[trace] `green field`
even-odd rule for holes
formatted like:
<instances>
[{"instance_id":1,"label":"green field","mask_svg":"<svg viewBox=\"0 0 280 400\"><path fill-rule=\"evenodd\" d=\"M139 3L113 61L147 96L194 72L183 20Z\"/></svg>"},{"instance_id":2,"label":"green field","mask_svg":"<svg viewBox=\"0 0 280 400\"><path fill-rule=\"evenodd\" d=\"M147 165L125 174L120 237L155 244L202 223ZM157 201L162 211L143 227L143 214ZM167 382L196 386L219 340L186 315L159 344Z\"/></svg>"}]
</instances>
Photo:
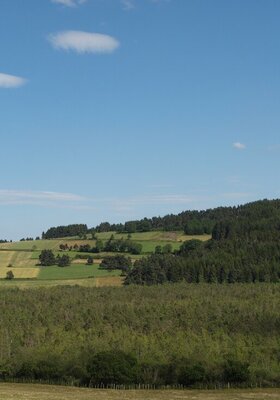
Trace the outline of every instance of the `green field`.
<instances>
[{"instance_id":1,"label":"green field","mask_svg":"<svg viewBox=\"0 0 280 400\"><path fill-rule=\"evenodd\" d=\"M88 244L94 247L95 243L95 240L88 239L86 240L75 237L69 238L42 240L28 241L24 241L0 244L0 250L28 250L30 251L48 249L55 250L59 250L59 244L66 244L74 246L76 244ZM155 246L159 244L163 245L169 243L175 246L176 244L180 245L180 243L186 240L196 239L204 241L210 239L210 235L186 235L181 231L176 232L154 231L149 232L137 233L131 234L131 240L136 241L140 243L145 242L154 243ZM115 239L126 239L128 235L126 234L121 234L113 232L96 233L97 238L106 241L114 234Z\"/></svg>"},{"instance_id":2,"label":"green field","mask_svg":"<svg viewBox=\"0 0 280 400\"><path fill-rule=\"evenodd\" d=\"M120 276L120 271L113 271L109 273L105 270L99 269L99 265L95 264L90 266L83 264L71 264L70 266L62 268L57 266L41 267L39 272L38 279L45 280L55 280L66 279L81 279L97 277L116 276Z\"/></svg>"},{"instance_id":3,"label":"green field","mask_svg":"<svg viewBox=\"0 0 280 400\"><path fill-rule=\"evenodd\" d=\"M141 390L137 391L131 390L127 391L115 390L101 390L74 388L46 385L14 384L0 384L0 396L1 400L86 400L113 400L117 399L124 400L276 400L280 399L280 391L277 389L251 390L235 390L203 391L191 390L185 391L163 390L153 390L155 391Z\"/></svg>"},{"instance_id":4,"label":"green field","mask_svg":"<svg viewBox=\"0 0 280 400\"><path fill-rule=\"evenodd\" d=\"M67 239L53 239L51 240L44 240L28 241L24 241L8 243L4 243L0 244L0 250L5 250L28 251L36 251L36 250L40 251L46 249L59 250L59 244L66 244L74 246L77 242L77 245L84 244L90 244L92 247L96 241L91 240Z\"/></svg>"}]
</instances>

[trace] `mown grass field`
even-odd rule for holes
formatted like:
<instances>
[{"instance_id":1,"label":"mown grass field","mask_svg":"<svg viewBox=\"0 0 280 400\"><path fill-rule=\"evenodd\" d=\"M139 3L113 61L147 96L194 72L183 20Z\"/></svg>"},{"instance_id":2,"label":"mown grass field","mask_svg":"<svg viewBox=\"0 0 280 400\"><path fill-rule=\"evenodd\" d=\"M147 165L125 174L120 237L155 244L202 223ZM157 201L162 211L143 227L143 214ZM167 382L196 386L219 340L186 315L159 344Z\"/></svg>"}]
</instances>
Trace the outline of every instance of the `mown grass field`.
<instances>
[{"instance_id":1,"label":"mown grass field","mask_svg":"<svg viewBox=\"0 0 280 400\"><path fill-rule=\"evenodd\" d=\"M11 265L14 267L35 267L37 262L37 261L32 258L32 252L10 251L0 251L0 266L3 267L8 267L6 266Z\"/></svg>"},{"instance_id":2,"label":"mown grass field","mask_svg":"<svg viewBox=\"0 0 280 400\"><path fill-rule=\"evenodd\" d=\"M39 270L36 266L37 260L32 259L32 252L26 252L6 251L2 251L0 254L0 278L4 278L9 270L12 270L15 277L20 279L23 278L35 278L39 275Z\"/></svg>"},{"instance_id":3,"label":"mown grass field","mask_svg":"<svg viewBox=\"0 0 280 400\"><path fill-rule=\"evenodd\" d=\"M0 399L3 400L88 400L176 400L276 400L280 399L280 393L279 389L239 390L203 391L191 390L187 391L159 390L152 391L144 390L135 391L101 390L74 388L57 386L43 385L17 384L0 384Z\"/></svg>"},{"instance_id":4,"label":"mown grass field","mask_svg":"<svg viewBox=\"0 0 280 400\"><path fill-rule=\"evenodd\" d=\"M77 237L58 239L44 240L24 241L0 244L0 285L2 286L15 284L28 287L39 285L48 285L60 284L65 281L68 284L81 284L85 286L85 280L91 280L86 286L94 286L113 285L120 286L122 282L119 271L113 271L109 273L98 268L101 259L108 255L112 256L116 253L104 253L93 254L95 261L94 266L87 266L85 260L75 259L80 254L75 250L66 253L71 257L71 266L64 268L60 268L55 266L44 268L39 268L39 256L42 250L49 249L53 251L56 256L61 253L59 246L62 244L70 246L77 244L77 246L88 244L92 247L95 246L96 240L91 239L91 235L87 235L87 239L81 239ZM131 257L134 261L146 255L154 252L156 246L172 245L172 250L177 250L184 240L198 239L204 241L210 239L209 235L190 236L184 235L183 231L179 232L151 231L153 232L134 233L130 235L130 239L142 245L142 251L141 255L126 255ZM126 239L129 235L113 232L105 232L96 234L97 238L106 242L113 234L116 239ZM12 271L16 280L12 282L5 282L4 278L9 270L13 270ZM33 282L27 282L28 279Z\"/></svg>"}]
</instances>

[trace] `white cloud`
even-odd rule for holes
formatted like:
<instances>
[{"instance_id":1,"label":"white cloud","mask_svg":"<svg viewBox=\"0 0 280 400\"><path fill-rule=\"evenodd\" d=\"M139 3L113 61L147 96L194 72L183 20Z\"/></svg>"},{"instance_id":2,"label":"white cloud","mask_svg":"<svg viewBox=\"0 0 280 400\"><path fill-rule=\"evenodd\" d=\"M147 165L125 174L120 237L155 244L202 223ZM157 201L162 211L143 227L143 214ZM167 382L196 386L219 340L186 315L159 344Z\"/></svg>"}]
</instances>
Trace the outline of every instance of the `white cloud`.
<instances>
[{"instance_id":1,"label":"white cloud","mask_svg":"<svg viewBox=\"0 0 280 400\"><path fill-rule=\"evenodd\" d=\"M124 10L130 10L135 8L135 4L134 0L121 0L121 4L122 4Z\"/></svg>"},{"instance_id":2,"label":"white cloud","mask_svg":"<svg viewBox=\"0 0 280 400\"><path fill-rule=\"evenodd\" d=\"M67 50L71 50L81 54L86 53L111 53L117 49L120 45L118 41L113 37L108 35L96 33L92 33L80 31L63 31L49 36L49 39L54 48L58 49Z\"/></svg>"},{"instance_id":3,"label":"white cloud","mask_svg":"<svg viewBox=\"0 0 280 400\"><path fill-rule=\"evenodd\" d=\"M69 7L75 7L82 4L86 2L88 0L50 0L54 3L62 4L63 5Z\"/></svg>"},{"instance_id":4,"label":"white cloud","mask_svg":"<svg viewBox=\"0 0 280 400\"><path fill-rule=\"evenodd\" d=\"M238 142L234 142L233 145L234 148L238 150L244 150L246 147L246 145L242 143Z\"/></svg>"},{"instance_id":5,"label":"white cloud","mask_svg":"<svg viewBox=\"0 0 280 400\"><path fill-rule=\"evenodd\" d=\"M27 81L27 80L21 77L0 73L0 88L16 88L24 85Z\"/></svg>"},{"instance_id":6,"label":"white cloud","mask_svg":"<svg viewBox=\"0 0 280 400\"><path fill-rule=\"evenodd\" d=\"M78 202L86 200L86 198L75 194L45 191L37 191L15 190L8 190L2 189L0 192L0 204L7 204L5 205L14 204L22 204L45 205L51 205L67 203L72 202Z\"/></svg>"}]
</instances>

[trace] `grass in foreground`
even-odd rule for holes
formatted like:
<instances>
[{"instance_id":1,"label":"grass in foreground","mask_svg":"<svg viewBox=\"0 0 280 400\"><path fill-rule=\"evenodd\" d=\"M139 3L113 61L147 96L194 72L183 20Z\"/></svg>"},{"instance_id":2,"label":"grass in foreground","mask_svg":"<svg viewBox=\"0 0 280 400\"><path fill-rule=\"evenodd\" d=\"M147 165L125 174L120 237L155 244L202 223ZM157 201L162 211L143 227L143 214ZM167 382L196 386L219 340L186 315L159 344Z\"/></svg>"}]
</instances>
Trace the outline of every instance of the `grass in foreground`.
<instances>
[{"instance_id":1,"label":"grass in foreground","mask_svg":"<svg viewBox=\"0 0 280 400\"><path fill-rule=\"evenodd\" d=\"M117 399L132 400L221 400L275 400L280 399L280 389L238 390L204 391L191 390L187 391L160 390L154 391L148 391L144 390L138 391L98 390L76 388L56 386L42 385L16 384L0 384L0 396L1 400L64 400L113 400Z\"/></svg>"}]
</instances>

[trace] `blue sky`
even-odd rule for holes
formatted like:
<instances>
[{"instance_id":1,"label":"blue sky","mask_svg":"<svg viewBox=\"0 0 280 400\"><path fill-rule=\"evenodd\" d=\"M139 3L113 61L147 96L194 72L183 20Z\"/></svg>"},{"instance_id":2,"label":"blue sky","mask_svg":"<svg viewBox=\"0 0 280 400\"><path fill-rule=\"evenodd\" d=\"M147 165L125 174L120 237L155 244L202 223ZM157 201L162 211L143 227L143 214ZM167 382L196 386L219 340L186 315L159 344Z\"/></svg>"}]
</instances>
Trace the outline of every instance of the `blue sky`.
<instances>
[{"instance_id":1,"label":"blue sky","mask_svg":"<svg viewBox=\"0 0 280 400\"><path fill-rule=\"evenodd\" d=\"M74 223L86 223L93 226L103 221L120 222L132 219L179 212L188 209L202 209L222 205L235 205L263 198L280 197L278 178L280 163L280 51L280 2L276 0L80 0L1 0L0 9L0 132L1 136L0 157L0 238L17 239L23 236L36 236L51 226Z\"/></svg>"}]
</instances>

